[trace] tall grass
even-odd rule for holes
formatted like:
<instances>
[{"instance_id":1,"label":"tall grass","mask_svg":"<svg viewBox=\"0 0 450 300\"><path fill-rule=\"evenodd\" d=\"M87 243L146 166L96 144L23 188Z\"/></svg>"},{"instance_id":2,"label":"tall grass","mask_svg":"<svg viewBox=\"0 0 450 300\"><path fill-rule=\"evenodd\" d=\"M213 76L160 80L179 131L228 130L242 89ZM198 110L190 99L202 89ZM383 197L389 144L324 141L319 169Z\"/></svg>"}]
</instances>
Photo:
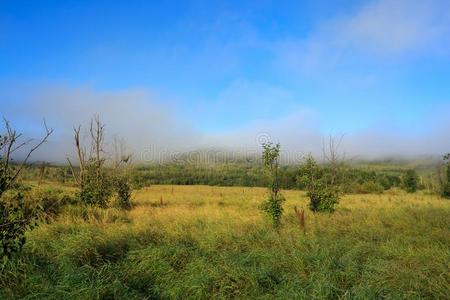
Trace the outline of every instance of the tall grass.
<instances>
[{"instance_id":1,"label":"tall grass","mask_svg":"<svg viewBox=\"0 0 450 300\"><path fill-rule=\"evenodd\" d=\"M192 186L155 186L135 192L133 210L124 211L113 208L103 209L68 206L51 224L43 224L30 233L22 257L5 266L0 279L0 299L187 299L227 299L231 298L286 299L447 299L450 294L450 203L430 195L405 193L398 191L381 195L353 195L344 197L334 214L313 214L307 208L307 200L303 192L295 191L282 191L287 200L285 206L286 216L280 229L275 232L261 215L258 205L265 196L265 189L259 188ZM304 209L303 226L299 226L299 220L294 209L295 205L298 211Z\"/></svg>"}]
</instances>

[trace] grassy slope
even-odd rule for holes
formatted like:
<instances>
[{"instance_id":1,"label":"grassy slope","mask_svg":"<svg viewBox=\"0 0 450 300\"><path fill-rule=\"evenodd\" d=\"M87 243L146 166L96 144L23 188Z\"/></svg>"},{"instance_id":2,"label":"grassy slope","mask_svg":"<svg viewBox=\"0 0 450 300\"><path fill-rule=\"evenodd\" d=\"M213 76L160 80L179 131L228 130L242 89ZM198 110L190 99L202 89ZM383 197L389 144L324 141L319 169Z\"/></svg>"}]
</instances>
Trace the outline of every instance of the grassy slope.
<instances>
[{"instance_id":1,"label":"grassy slope","mask_svg":"<svg viewBox=\"0 0 450 300\"><path fill-rule=\"evenodd\" d=\"M344 198L336 213L331 215L306 213L306 235L300 228L293 212L293 205L306 208L307 201L303 193L298 191L286 191L286 215L283 228L277 233L266 224L257 207L265 195L265 190L260 188L189 186L154 186L135 193L135 208L128 212L70 207L54 222L48 225L42 225L31 233L21 261L13 264L1 279L0 299L24 297L28 299L99 299L186 298L209 299L213 298L354 299L444 299L450 296L450 202L423 194L407 195L401 192L381 195L351 195Z\"/></svg>"}]
</instances>

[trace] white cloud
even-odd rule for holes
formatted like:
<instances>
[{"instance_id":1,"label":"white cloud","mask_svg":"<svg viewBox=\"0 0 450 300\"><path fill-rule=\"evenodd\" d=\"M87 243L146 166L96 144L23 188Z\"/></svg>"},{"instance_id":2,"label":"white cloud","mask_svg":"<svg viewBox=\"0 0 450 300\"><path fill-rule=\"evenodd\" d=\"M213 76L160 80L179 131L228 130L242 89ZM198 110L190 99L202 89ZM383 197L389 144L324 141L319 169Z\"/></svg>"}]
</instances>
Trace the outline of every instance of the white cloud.
<instances>
[{"instance_id":1,"label":"white cloud","mask_svg":"<svg viewBox=\"0 0 450 300\"><path fill-rule=\"evenodd\" d=\"M450 21L449 18L450 3L447 1L436 1L432 0L420 1L392 0L382 0L367 5L354 15L350 17L339 20L334 24L332 23L331 33L334 33L337 45L344 47L353 47L375 52L391 54L401 54L426 50L435 50L448 38Z\"/></svg>"},{"instance_id":2,"label":"white cloud","mask_svg":"<svg viewBox=\"0 0 450 300\"><path fill-rule=\"evenodd\" d=\"M321 23L307 38L300 38L292 36L278 42L275 47L279 60L285 67L299 71L303 74L323 74L324 70L328 70L341 67L357 66L360 60L364 59L366 67L370 59L375 60L374 65L381 59L390 59L394 62L424 56L441 56L450 57L450 2L445 0L419 0L415 1L399 0L378 0L364 4L353 13L333 18Z\"/></svg>"}]
</instances>

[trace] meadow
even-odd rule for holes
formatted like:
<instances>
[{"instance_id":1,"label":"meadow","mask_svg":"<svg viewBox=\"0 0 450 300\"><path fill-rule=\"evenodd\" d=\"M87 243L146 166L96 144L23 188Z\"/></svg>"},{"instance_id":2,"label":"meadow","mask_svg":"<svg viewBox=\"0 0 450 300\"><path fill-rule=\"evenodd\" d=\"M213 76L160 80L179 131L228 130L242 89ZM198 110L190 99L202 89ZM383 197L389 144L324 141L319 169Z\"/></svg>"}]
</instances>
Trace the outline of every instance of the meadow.
<instances>
[{"instance_id":1,"label":"meadow","mask_svg":"<svg viewBox=\"0 0 450 300\"><path fill-rule=\"evenodd\" d=\"M20 257L7 263L0 279L0 299L304 299L450 299L450 202L422 191L412 194L393 188L381 194L353 194L344 196L334 213L313 213L307 209L308 200L304 192L297 190L282 190L287 200L284 206L285 212L280 229L274 229L264 217L259 208L267 193L266 188L160 185L154 185L133 191L133 209L126 210L69 205L63 207L60 213L27 234L27 241ZM305 210L305 227L300 226L294 206ZM56 184L67 193L72 193L73 189ZM56 188L47 184L37 188Z\"/></svg>"},{"instance_id":2,"label":"meadow","mask_svg":"<svg viewBox=\"0 0 450 300\"><path fill-rule=\"evenodd\" d=\"M450 300L450 0L160 1L98 1L0 0L0 300L24 300L273 299Z\"/></svg>"}]
</instances>

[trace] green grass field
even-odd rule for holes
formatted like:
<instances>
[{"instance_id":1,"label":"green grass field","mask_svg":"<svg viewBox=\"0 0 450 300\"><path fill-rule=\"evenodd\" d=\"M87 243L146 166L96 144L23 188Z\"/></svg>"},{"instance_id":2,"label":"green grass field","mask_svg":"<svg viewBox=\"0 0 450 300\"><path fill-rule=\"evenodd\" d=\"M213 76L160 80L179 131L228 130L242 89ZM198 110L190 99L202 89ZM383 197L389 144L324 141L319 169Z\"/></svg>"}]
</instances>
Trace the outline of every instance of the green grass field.
<instances>
[{"instance_id":1,"label":"green grass field","mask_svg":"<svg viewBox=\"0 0 450 300\"><path fill-rule=\"evenodd\" d=\"M258 208L266 193L262 188L193 186L165 186L145 188L134 193L133 210L123 211L114 208L102 209L67 206L59 216L47 224L42 224L30 233L21 258L8 264L0 279L0 299L235 299L450 299L450 202L423 193L409 194L395 190L379 195L356 195L344 196L335 214L312 214L307 208L307 199L302 191L284 191L286 199L284 223L279 231L273 230ZM293 206L306 209L306 229L300 228Z\"/></svg>"}]
</instances>

